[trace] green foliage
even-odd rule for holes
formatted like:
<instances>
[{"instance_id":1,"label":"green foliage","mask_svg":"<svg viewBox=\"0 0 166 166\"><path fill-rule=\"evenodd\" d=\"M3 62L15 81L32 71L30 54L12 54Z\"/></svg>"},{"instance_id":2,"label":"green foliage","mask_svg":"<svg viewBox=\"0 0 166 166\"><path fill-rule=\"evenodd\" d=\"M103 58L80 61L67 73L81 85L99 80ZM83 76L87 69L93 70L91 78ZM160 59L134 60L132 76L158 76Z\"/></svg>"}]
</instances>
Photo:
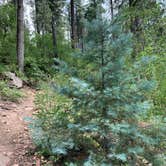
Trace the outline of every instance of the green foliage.
<instances>
[{"instance_id":1,"label":"green foliage","mask_svg":"<svg viewBox=\"0 0 166 166\"><path fill-rule=\"evenodd\" d=\"M46 155L50 154L54 154L55 155L56 153L61 154L65 154L66 152L65 147L69 145L68 141L69 142L71 143L71 147L72 149L72 142L70 139L70 134L69 136L67 132L65 132L65 127L63 131L58 130L63 126L63 125L68 123L68 122L72 117L67 116L67 112L71 109L71 100L65 97L54 93L51 88L47 85L44 84L42 87L44 86L43 91L37 94L35 102L37 107L40 111L37 115L36 118L35 122L31 125L33 139L38 146L41 151L42 149L42 154ZM58 136L57 138L57 134L58 132Z\"/></svg>"},{"instance_id":2,"label":"green foliage","mask_svg":"<svg viewBox=\"0 0 166 166\"><path fill-rule=\"evenodd\" d=\"M25 59L25 76L27 77L30 84L35 85L35 86L40 84L40 80L46 81L47 79L48 81L48 77L53 77L53 73L54 75L56 72L54 65L53 47L52 42L52 37L50 33L43 35L36 34L36 36L30 40L29 38L26 38L26 42ZM58 50L58 54L59 58L67 59L69 60L68 56L63 56L65 55L69 55L69 54L71 51L70 46L69 48L68 43L67 41L63 39L63 35L62 37L60 33L58 36L58 41L59 41L57 45ZM37 42L37 48L36 45L35 45Z\"/></svg>"},{"instance_id":3,"label":"green foliage","mask_svg":"<svg viewBox=\"0 0 166 166\"><path fill-rule=\"evenodd\" d=\"M35 4L36 6L37 11L35 12L37 12L36 15L36 23L39 25L37 25L41 33L44 34L49 31L51 31L51 24L50 26L51 18L51 11L49 7L48 1L46 0L36 0Z\"/></svg>"},{"instance_id":4,"label":"green foliage","mask_svg":"<svg viewBox=\"0 0 166 166\"><path fill-rule=\"evenodd\" d=\"M99 0L93 1L95 0L90 0L89 5L87 5L85 13L85 17L89 22L93 20L94 19L98 19L96 18L104 12L104 9L102 5L103 4L103 0Z\"/></svg>"},{"instance_id":5,"label":"green foliage","mask_svg":"<svg viewBox=\"0 0 166 166\"><path fill-rule=\"evenodd\" d=\"M52 67L54 64L54 51L52 38L51 19L52 15L50 5L47 1L43 0L38 2L39 12L36 17L40 20L39 24L40 34L36 33L36 34L31 35L27 28L25 26L25 68L24 77L26 80L26 82L33 86L37 86L40 84L40 80L46 80L55 73L55 69ZM16 73L17 72L16 49L16 10L15 6L11 3L7 3L0 6L0 60L1 64L0 67ZM64 20L62 21L60 16L62 15L60 7L64 6L64 2L60 2L60 4L51 4L53 5L60 5L58 11L59 15L58 26L56 27L57 39L57 49L59 58L64 58L64 55L68 55L71 51L71 49L69 46L70 42L65 39L65 27Z\"/></svg>"},{"instance_id":6,"label":"green foliage","mask_svg":"<svg viewBox=\"0 0 166 166\"><path fill-rule=\"evenodd\" d=\"M26 28L25 33L25 77L30 78L29 82L32 84L36 84L39 80L40 79L44 77L45 73L49 73L48 68L49 70L48 66L50 66L51 60L46 56L50 56L52 53L48 50L53 50L50 48L52 44L51 36L47 35L43 36L43 38L36 36L36 38L34 39L30 39L29 34L29 33ZM14 6L10 3L0 6L0 56L1 66L2 66L10 71L17 72L16 51L16 10ZM41 47L40 48L36 48L36 44L35 42L41 43ZM53 65L53 61L52 59L52 63Z\"/></svg>"},{"instance_id":7,"label":"green foliage","mask_svg":"<svg viewBox=\"0 0 166 166\"><path fill-rule=\"evenodd\" d=\"M0 43L0 57L1 63L10 64L11 64L16 61L16 42L16 25L15 8L14 6L10 4L5 4L7 5L1 5L0 8Z\"/></svg>"},{"instance_id":8,"label":"green foliage","mask_svg":"<svg viewBox=\"0 0 166 166\"><path fill-rule=\"evenodd\" d=\"M16 102L20 102L19 101L23 96L24 98L24 95L22 91L15 88L10 88L7 83L8 82L2 81L0 81L0 99L12 101Z\"/></svg>"},{"instance_id":9,"label":"green foliage","mask_svg":"<svg viewBox=\"0 0 166 166\"><path fill-rule=\"evenodd\" d=\"M154 1L149 0L145 1L139 0L141 1L136 1L135 5L129 8L128 6L124 6L124 10L121 11L122 15L121 16L121 21L126 23L124 25L126 30L127 30L131 29L131 25L136 18L138 20L137 24L135 21L136 30L134 33L133 44L134 42L134 48L133 55L136 59L140 59L141 57L146 55L151 56L156 56L157 60L146 68L141 74L146 75L146 77L151 77L155 78L158 82L158 86L156 90L151 95L151 99L153 99L155 107L154 108L151 112L152 116L157 114L160 115L165 115L165 97L166 99L165 93L166 95L165 91L166 73L165 75L166 67L166 53L165 40L166 30L166 26L165 22L166 18L165 11L165 4Z\"/></svg>"},{"instance_id":10,"label":"green foliage","mask_svg":"<svg viewBox=\"0 0 166 166\"><path fill-rule=\"evenodd\" d=\"M140 59L143 55L147 54L150 55L151 59L155 59L148 65L146 65L146 68L141 68L140 71L141 75L143 75L148 78L151 77L152 77L157 80L158 84L157 88L151 93L150 98L154 102L154 106L152 110L151 111L151 115L148 117L150 118L156 115L165 115L165 108L166 91L165 87L166 81L166 72L165 74L166 68L165 66L166 62L165 54L161 55L155 54L155 58L153 55L154 55L153 50L154 52L153 48L150 52L149 50L142 51L140 57L137 58ZM163 48L161 47L160 47L161 49Z\"/></svg>"},{"instance_id":11,"label":"green foliage","mask_svg":"<svg viewBox=\"0 0 166 166\"><path fill-rule=\"evenodd\" d=\"M82 152L83 156L82 162L85 165L95 165L96 163L100 165L136 165L140 157L154 163L157 155L164 154L160 151L157 151L158 145L158 137L151 137L151 133L141 127L138 122L140 116L151 107L150 102L147 96L148 92L154 89L155 83L148 78L141 77L135 70L141 67L142 63L137 63L134 67L130 66L130 69L126 64L126 60L132 51L131 46L131 34L125 34L121 26L119 25L110 26L107 21L100 20L93 20L91 24L88 24L85 52L77 54L76 58L83 62L81 66L75 65L70 66L58 60L59 64L59 70L68 75L66 84L56 82L55 88L57 92L68 97L69 99L63 96L67 102L56 102L58 96L54 97L47 96L51 92L44 94L44 99L41 94L38 102L45 106L40 108L42 111L38 114L32 126L34 138L37 145L42 149L46 150L48 154L53 154L57 156L61 159L62 157L71 158L75 157ZM45 98L47 103L54 99L55 106L49 107L50 104L43 103ZM70 103L65 110L65 104L69 102ZM84 69L84 75L79 74ZM89 71L86 66L91 66Z\"/></svg>"}]
</instances>

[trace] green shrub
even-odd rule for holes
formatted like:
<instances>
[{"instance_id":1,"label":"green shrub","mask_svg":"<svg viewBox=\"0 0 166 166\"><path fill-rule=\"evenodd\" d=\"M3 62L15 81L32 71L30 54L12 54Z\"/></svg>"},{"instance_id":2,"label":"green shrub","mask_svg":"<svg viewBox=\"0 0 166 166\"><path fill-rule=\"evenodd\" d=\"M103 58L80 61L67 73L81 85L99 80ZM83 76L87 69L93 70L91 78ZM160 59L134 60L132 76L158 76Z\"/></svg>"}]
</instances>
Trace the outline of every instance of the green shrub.
<instances>
[{"instance_id":1,"label":"green shrub","mask_svg":"<svg viewBox=\"0 0 166 166\"><path fill-rule=\"evenodd\" d=\"M146 55L150 55L148 56L152 58L150 59L154 59L155 56L155 60L153 60L151 64L146 65L146 69L145 67L139 70L140 73L145 77L150 78L150 77L155 79L156 81L157 79L158 85L157 87L150 96L154 103L154 106L152 110L151 111L151 115L148 117L150 118L156 115L161 115L165 116L165 112L166 104L165 99L166 101L166 64L166 58L165 47L160 43L156 43L156 44L154 47L150 46L145 47L144 51L140 52L137 59L140 59ZM160 51L159 53L157 49L157 47Z\"/></svg>"},{"instance_id":2,"label":"green shrub","mask_svg":"<svg viewBox=\"0 0 166 166\"><path fill-rule=\"evenodd\" d=\"M18 102L23 96L24 98L24 95L22 91L15 88L10 88L7 83L8 82L2 81L0 81L0 98L4 99L2 100L7 100L15 102Z\"/></svg>"},{"instance_id":3,"label":"green shrub","mask_svg":"<svg viewBox=\"0 0 166 166\"><path fill-rule=\"evenodd\" d=\"M64 145L67 140L67 136L69 139L69 136L67 132L65 132L65 127L62 133L59 129L66 124L67 124L71 117L67 117L68 113L66 112L70 111L71 107L71 100L65 97L66 96L59 95L53 91L52 87L49 86L45 84L42 86L40 86L44 89L37 93L35 100L36 106L39 111L39 112L36 116L35 121L31 124L32 134L33 139L43 155L48 155L55 154L51 151L56 151L55 146L58 142L64 141ZM58 133L58 138L57 136Z\"/></svg>"}]
</instances>

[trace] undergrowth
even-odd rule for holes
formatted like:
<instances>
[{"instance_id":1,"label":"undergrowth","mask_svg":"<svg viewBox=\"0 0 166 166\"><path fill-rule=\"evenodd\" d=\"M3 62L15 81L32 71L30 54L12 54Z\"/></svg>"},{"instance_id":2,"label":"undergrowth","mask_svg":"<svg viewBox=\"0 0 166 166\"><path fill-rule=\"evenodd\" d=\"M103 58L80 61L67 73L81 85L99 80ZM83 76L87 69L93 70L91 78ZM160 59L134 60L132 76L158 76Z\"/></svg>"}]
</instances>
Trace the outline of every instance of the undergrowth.
<instances>
[{"instance_id":1,"label":"undergrowth","mask_svg":"<svg viewBox=\"0 0 166 166\"><path fill-rule=\"evenodd\" d=\"M8 82L2 81L0 81L0 99L5 100L13 101L14 102L19 102L21 98L25 96L23 92L21 90L14 88L10 88L7 83Z\"/></svg>"},{"instance_id":2,"label":"undergrowth","mask_svg":"<svg viewBox=\"0 0 166 166\"><path fill-rule=\"evenodd\" d=\"M64 96L58 94L53 91L53 87L56 85L51 82L49 84L43 83L40 88L41 89L37 94L35 100L36 108L40 111L36 114L35 119L31 125L30 126L32 132L32 136L35 143L37 145L39 154L40 154L47 157L50 156L51 160L55 160L53 161L60 159L53 156L53 155L52 151L56 150L54 147L55 143L59 140L59 141L65 139L69 136L65 135L65 131L63 131L59 134L57 139L57 134L58 128L60 129L64 124L65 123L67 124L70 119L71 121L72 117L67 117L67 112L69 112L71 108L71 100ZM57 81L61 82L62 85L63 83L62 76L58 75L58 79L56 78ZM48 145L48 141L50 142Z\"/></svg>"}]
</instances>

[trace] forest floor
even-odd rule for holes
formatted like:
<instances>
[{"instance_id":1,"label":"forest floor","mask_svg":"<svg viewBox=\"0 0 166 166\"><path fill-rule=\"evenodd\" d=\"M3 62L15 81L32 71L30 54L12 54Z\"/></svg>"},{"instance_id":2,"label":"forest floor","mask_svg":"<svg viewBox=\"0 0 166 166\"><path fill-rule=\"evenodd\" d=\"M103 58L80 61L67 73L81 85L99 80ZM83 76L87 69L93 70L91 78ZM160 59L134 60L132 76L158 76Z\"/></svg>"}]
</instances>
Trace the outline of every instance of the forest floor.
<instances>
[{"instance_id":1,"label":"forest floor","mask_svg":"<svg viewBox=\"0 0 166 166\"><path fill-rule=\"evenodd\" d=\"M26 87L21 90L25 93L25 98L23 99L18 103L11 102L7 101L1 101L0 99L0 166L31 166L35 165L37 159L35 157L32 152L34 151L34 147L30 138L28 128L28 124L25 122L24 118L28 117L32 117L33 114L35 109L34 108L34 104L35 90Z\"/></svg>"}]
</instances>

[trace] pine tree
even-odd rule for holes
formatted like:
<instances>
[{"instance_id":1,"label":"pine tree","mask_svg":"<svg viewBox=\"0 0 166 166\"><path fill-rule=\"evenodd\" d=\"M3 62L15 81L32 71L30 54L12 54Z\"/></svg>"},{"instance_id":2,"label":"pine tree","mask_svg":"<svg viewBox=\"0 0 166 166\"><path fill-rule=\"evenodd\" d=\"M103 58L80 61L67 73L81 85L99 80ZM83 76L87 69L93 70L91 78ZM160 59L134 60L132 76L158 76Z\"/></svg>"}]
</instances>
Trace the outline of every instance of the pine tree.
<instances>
[{"instance_id":1,"label":"pine tree","mask_svg":"<svg viewBox=\"0 0 166 166\"><path fill-rule=\"evenodd\" d=\"M58 57L57 42L57 30L60 23L60 20L62 19L60 19L63 12L63 9L65 2L61 0L57 1L58 0L54 1L56 0L49 0L49 6L51 11L52 17L51 15L52 19L51 23L52 31L53 46L54 48L54 57L58 58L56 57Z\"/></svg>"},{"instance_id":2,"label":"pine tree","mask_svg":"<svg viewBox=\"0 0 166 166\"><path fill-rule=\"evenodd\" d=\"M37 125L34 136L38 145L49 152L50 154L58 156L59 159L70 158L75 154L82 154L84 158L81 164L87 166L106 165L128 165L132 166L138 163L143 164L144 159L145 159L153 163L155 159L155 155L158 155L156 149L159 143L159 139L155 136L153 140L150 136L150 131L141 128L138 122L139 116L149 108L150 104L146 96L147 92L154 88L154 81L141 79L138 73L136 75L134 67L138 67L138 64L130 67L126 65L126 61L132 52L132 47L131 43L133 35L124 33L121 25L117 23L116 25L111 25L98 16L98 18L87 23L84 53L77 53L76 56L75 63L79 59L80 64L68 65L58 60L59 66L59 70L70 77L68 84L64 86L60 85L55 87L56 91L61 94L66 95L72 102L70 109L65 110L61 110L63 106L57 106L54 113L48 114L43 112L46 117L41 114L37 120ZM78 156L73 156L77 159ZM77 163L79 161L73 161Z\"/></svg>"},{"instance_id":3,"label":"pine tree","mask_svg":"<svg viewBox=\"0 0 166 166\"><path fill-rule=\"evenodd\" d=\"M93 21L88 25L85 52L79 58L87 64L87 66L91 66L91 71L86 71L84 67L84 77L81 76L79 69L74 70L75 75L71 74L71 79L70 86L68 86L61 88L60 92L73 99L73 109L69 113L72 118L72 121L68 121L67 127L70 134L70 140L74 144L73 149L82 149L91 155L88 162L92 162L94 160L97 164L101 163L117 165L124 164L135 165L138 161L139 156L147 157L146 151L148 146L152 146L156 143L152 138L142 132L138 123L138 118L142 111L145 111L148 103L144 94L148 91L153 89L154 81L143 80L139 79L139 76L134 75L132 70L127 67L126 62L126 58L132 53L131 34L124 34L121 25L115 25L110 29L110 24L100 18ZM73 73L68 67L66 73ZM70 147L66 147L67 152L70 148ZM64 72L64 66L62 66Z\"/></svg>"},{"instance_id":4,"label":"pine tree","mask_svg":"<svg viewBox=\"0 0 166 166\"><path fill-rule=\"evenodd\" d=\"M97 14L98 16L100 12L101 15L102 11L102 8L103 0L90 0L89 3L89 4L86 11L85 16L85 18L89 21L94 20L92 19L97 19Z\"/></svg>"},{"instance_id":5,"label":"pine tree","mask_svg":"<svg viewBox=\"0 0 166 166\"><path fill-rule=\"evenodd\" d=\"M39 1L41 0L35 0L36 16L35 15L36 19L35 17L36 29L37 33L43 35L48 33L51 32L51 11L49 7L49 1L43 0Z\"/></svg>"}]
</instances>

